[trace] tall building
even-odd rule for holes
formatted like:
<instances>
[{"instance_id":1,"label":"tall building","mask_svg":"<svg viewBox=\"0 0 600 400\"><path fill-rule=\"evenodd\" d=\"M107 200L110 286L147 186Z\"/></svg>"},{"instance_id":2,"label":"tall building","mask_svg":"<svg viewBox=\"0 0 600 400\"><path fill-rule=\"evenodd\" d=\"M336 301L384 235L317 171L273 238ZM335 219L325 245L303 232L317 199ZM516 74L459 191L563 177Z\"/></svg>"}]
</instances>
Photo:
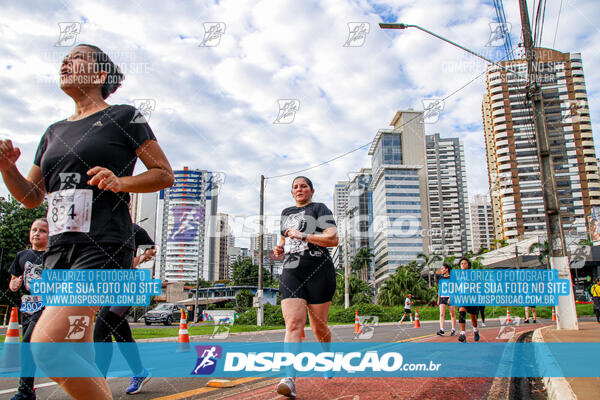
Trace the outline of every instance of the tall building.
<instances>
[{"instance_id":1,"label":"tall building","mask_svg":"<svg viewBox=\"0 0 600 400\"><path fill-rule=\"evenodd\" d=\"M218 213L216 220L216 238L217 242L216 251L216 259L215 263L216 267L214 270L214 275L212 281L229 279L229 245L231 236L228 221L228 214Z\"/></svg>"},{"instance_id":2,"label":"tall building","mask_svg":"<svg viewBox=\"0 0 600 400\"><path fill-rule=\"evenodd\" d=\"M159 261L159 278L168 281L195 282L198 277L207 280L212 280L215 275L216 261L216 215L219 189L222 182L218 174L204 170L194 170L184 167L184 169L174 171L175 182L171 188L160 191L159 198L157 228L157 242L159 246L157 257Z\"/></svg>"},{"instance_id":3,"label":"tall building","mask_svg":"<svg viewBox=\"0 0 600 400\"><path fill-rule=\"evenodd\" d=\"M422 111L398 111L391 123L394 129L383 129L378 131L368 152L372 157L372 181L370 187L373 193L373 219L375 270L375 283L377 287L399 267L415 259L419 253L428 254L429 236L424 227L429 227L426 162L425 155L425 143Z\"/></svg>"},{"instance_id":4,"label":"tall building","mask_svg":"<svg viewBox=\"0 0 600 400\"><path fill-rule=\"evenodd\" d=\"M492 208L496 238L511 242L531 236L546 236L546 225L534 128L530 103L526 98L526 60L520 59L500 63L519 73L519 77L501 70L498 66L489 66L487 73L487 92L484 96L482 106ZM562 53L551 49L539 48L536 53L544 102L545 121L549 137L563 228L567 245L587 236L588 230L586 216L590 215L592 207L600 206L600 181L593 140L581 55L577 53Z\"/></svg>"},{"instance_id":5,"label":"tall building","mask_svg":"<svg viewBox=\"0 0 600 400\"><path fill-rule=\"evenodd\" d=\"M275 233L263 233L263 256L265 259L269 257L269 253L278 245L278 241L279 235ZM253 264L258 264L259 240L259 234L251 234L250 241L250 252Z\"/></svg>"},{"instance_id":6,"label":"tall building","mask_svg":"<svg viewBox=\"0 0 600 400\"><path fill-rule=\"evenodd\" d=\"M430 251L443 256L454 256L459 258L471 248L470 219L468 208L468 199L464 149L462 144L458 138L442 138L438 133L426 136L426 149L429 201L430 235Z\"/></svg>"},{"instance_id":7,"label":"tall building","mask_svg":"<svg viewBox=\"0 0 600 400\"><path fill-rule=\"evenodd\" d=\"M350 263L360 248L373 250L373 237L371 229L373 212L372 196L372 192L369 188L372 178L371 173L371 169L363 168L358 173L354 173L352 179L348 182L347 187L346 224L346 237L348 241L348 260ZM370 264L360 270L359 276L362 280L367 281L374 279L374 263L372 259Z\"/></svg>"},{"instance_id":8,"label":"tall building","mask_svg":"<svg viewBox=\"0 0 600 400\"><path fill-rule=\"evenodd\" d=\"M471 228L472 246L471 250L476 253L483 248L491 249L492 244L494 244L494 226L492 216L492 208L487 196L481 195L475 195L472 199L470 206Z\"/></svg>"},{"instance_id":9,"label":"tall building","mask_svg":"<svg viewBox=\"0 0 600 400\"><path fill-rule=\"evenodd\" d=\"M332 259L335 266L338 269L344 268L344 249L347 245L346 241L345 215L346 216L345 212L348 199L348 191L347 187L348 181L338 181L335 186L333 197L333 212L338 232L338 246L333 249L332 255Z\"/></svg>"},{"instance_id":10,"label":"tall building","mask_svg":"<svg viewBox=\"0 0 600 400\"><path fill-rule=\"evenodd\" d=\"M147 231L149 235L153 240L156 239L156 219L157 211L158 193L132 193L131 195L130 210L133 222L139 225Z\"/></svg>"}]
</instances>

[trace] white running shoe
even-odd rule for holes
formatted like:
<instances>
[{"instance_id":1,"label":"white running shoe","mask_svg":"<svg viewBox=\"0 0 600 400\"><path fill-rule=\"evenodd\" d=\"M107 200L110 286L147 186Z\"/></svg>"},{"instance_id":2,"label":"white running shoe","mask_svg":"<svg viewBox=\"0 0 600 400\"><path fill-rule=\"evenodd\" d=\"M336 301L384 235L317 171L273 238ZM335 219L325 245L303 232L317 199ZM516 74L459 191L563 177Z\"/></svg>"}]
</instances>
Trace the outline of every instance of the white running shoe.
<instances>
[{"instance_id":1,"label":"white running shoe","mask_svg":"<svg viewBox=\"0 0 600 400\"><path fill-rule=\"evenodd\" d=\"M296 388L295 381L290 377L285 377L287 378L282 378L278 385L277 386L277 393L284 396L289 397L296 397Z\"/></svg>"}]
</instances>

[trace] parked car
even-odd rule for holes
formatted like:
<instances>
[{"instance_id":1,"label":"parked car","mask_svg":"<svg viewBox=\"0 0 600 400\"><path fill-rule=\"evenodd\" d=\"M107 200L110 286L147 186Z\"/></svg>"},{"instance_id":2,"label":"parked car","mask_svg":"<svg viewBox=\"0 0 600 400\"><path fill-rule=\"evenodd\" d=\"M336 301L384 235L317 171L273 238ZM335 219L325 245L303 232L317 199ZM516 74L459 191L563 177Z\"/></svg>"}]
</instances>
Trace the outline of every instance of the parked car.
<instances>
[{"instance_id":1,"label":"parked car","mask_svg":"<svg viewBox=\"0 0 600 400\"><path fill-rule=\"evenodd\" d=\"M158 305L153 309L147 312L143 317L146 325L149 325L153 323L162 323L168 326L172 324L174 320L175 321L180 319L181 312L180 310L185 308L184 306L171 303L163 303Z\"/></svg>"}]
</instances>

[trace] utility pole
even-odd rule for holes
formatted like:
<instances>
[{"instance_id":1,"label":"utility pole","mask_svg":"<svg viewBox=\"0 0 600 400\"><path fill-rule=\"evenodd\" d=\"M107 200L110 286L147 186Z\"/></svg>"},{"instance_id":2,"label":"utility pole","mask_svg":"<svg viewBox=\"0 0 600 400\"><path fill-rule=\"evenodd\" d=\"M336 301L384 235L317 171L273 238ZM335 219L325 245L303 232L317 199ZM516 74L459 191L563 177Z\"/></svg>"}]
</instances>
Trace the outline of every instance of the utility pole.
<instances>
[{"instance_id":1,"label":"utility pole","mask_svg":"<svg viewBox=\"0 0 600 400\"><path fill-rule=\"evenodd\" d=\"M542 93L538 75L538 64L536 60L536 50L533 46L531 30L526 0L519 0L522 29L527 65L527 95L531 101L533 110L535 135L540 166L540 174L546 219L547 233L550 252L550 267L558 271L559 278L571 280L569 260L567 256L562 224L560 214L560 205L558 201L553 165L551 155L549 138L546 124ZM557 308L557 329L578 329L577 316L572 289L569 296L559 296L559 304Z\"/></svg>"},{"instance_id":2,"label":"utility pole","mask_svg":"<svg viewBox=\"0 0 600 400\"><path fill-rule=\"evenodd\" d=\"M344 255L344 280L345 284L344 297L344 301L345 309L348 309L350 307L349 286L349 280L350 270L348 248L348 220L345 210L344 213L344 251L343 249Z\"/></svg>"},{"instance_id":3,"label":"utility pole","mask_svg":"<svg viewBox=\"0 0 600 400\"><path fill-rule=\"evenodd\" d=\"M264 183L265 179L264 175L261 175L260 198L260 208L259 212L260 216L259 225L259 235L258 239L259 253L258 278L258 287L255 298L254 305L257 309L257 326L262 326L264 319L263 296L262 270L263 268L263 252L264 218Z\"/></svg>"}]
</instances>

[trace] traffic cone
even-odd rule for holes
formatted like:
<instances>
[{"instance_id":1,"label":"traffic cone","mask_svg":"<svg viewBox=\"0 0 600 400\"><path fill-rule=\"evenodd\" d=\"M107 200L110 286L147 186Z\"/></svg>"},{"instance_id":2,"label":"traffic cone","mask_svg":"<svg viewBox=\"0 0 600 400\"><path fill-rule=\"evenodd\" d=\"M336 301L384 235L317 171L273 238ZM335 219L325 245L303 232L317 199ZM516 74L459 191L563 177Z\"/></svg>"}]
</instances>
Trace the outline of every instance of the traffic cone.
<instances>
[{"instance_id":1,"label":"traffic cone","mask_svg":"<svg viewBox=\"0 0 600 400\"><path fill-rule=\"evenodd\" d=\"M555 307L552 307L552 321L555 322L556 320L556 312Z\"/></svg>"},{"instance_id":2,"label":"traffic cone","mask_svg":"<svg viewBox=\"0 0 600 400\"><path fill-rule=\"evenodd\" d=\"M414 328L421 328L421 326L419 318L418 310L419 309L415 308L415 319Z\"/></svg>"},{"instance_id":3,"label":"traffic cone","mask_svg":"<svg viewBox=\"0 0 600 400\"><path fill-rule=\"evenodd\" d=\"M302 332L301 338L302 340L306 339L306 337L305 332L303 327Z\"/></svg>"},{"instance_id":4,"label":"traffic cone","mask_svg":"<svg viewBox=\"0 0 600 400\"><path fill-rule=\"evenodd\" d=\"M18 307L13 307L10 314L10 318L6 334L3 348L2 357L0 360L0 370L3 372L12 372L20 370L20 332L18 318Z\"/></svg>"},{"instance_id":5,"label":"traffic cone","mask_svg":"<svg viewBox=\"0 0 600 400\"><path fill-rule=\"evenodd\" d=\"M178 342L177 352L187 352L191 350L187 324L186 316L183 309L181 311L181 315L179 331Z\"/></svg>"},{"instance_id":6,"label":"traffic cone","mask_svg":"<svg viewBox=\"0 0 600 400\"><path fill-rule=\"evenodd\" d=\"M359 318L359 314L357 309L355 312L355 321L354 334L354 338L357 338L358 336L358 335L362 334L362 329L360 325Z\"/></svg>"},{"instance_id":7,"label":"traffic cone","mask_svg":"<svg viewBox=\"0 0 600 400\"><path fill-rule=\"evenodd\" d=\"M512 322L511 318L510 313L509 307L507 307L507 313L506 318L507 316L506 322L507 324Z\"/></svg>"}]
</instances>

